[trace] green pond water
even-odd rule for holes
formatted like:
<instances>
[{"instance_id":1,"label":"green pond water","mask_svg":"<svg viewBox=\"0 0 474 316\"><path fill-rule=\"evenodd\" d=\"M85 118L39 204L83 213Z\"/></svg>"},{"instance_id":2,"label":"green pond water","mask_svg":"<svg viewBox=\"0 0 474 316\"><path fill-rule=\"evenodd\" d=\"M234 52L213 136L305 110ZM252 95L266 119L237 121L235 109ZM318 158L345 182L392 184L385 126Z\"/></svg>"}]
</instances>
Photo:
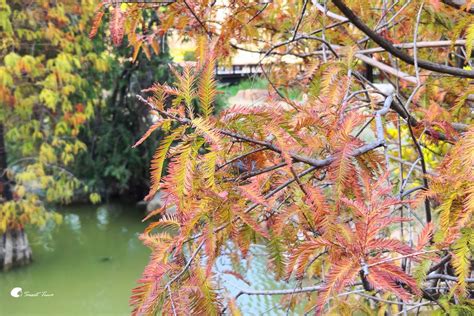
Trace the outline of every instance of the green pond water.
<instances>
[{"instance_id":1,"label":"green pond water","mask_svg":"<svg viewBox=\"0 0 474 316\"><path fill-rule=\"evenodd\" d=\"M62 210L63 222L60 226L47 228L42 232L28 232L33 251L34 261L31 265L5 273L0 273L0 315L11 316L22 315L59 315L63 316L88 315L129 315L131 310L128 304L130 293L148 260L150 252L137 238L147 224L141 222L144 213L136 209L134 205L118 203L97 206L85 205L68 207ZM278 296L267 297L261 296L241 296L237 301L244 315L285 315L287 311L280 309ZM253 260L248 268L243 271L244 278L251 283L251 289L273 289L292 288L289 284L275 282L268 270L265 260ZM240 289L250 288L247 284L230 275L224 275L221 280L226 292L236 295ZM218 260L216 271L231 270L230 263L225 256ZM255 258L264 254L261 247L255 246L250 249ZM22 289L23 296L16 298L11 296L11 290L18 287ZM25 296L26 291L33 295L39 296Z\"/></svg>"}]
</instances>

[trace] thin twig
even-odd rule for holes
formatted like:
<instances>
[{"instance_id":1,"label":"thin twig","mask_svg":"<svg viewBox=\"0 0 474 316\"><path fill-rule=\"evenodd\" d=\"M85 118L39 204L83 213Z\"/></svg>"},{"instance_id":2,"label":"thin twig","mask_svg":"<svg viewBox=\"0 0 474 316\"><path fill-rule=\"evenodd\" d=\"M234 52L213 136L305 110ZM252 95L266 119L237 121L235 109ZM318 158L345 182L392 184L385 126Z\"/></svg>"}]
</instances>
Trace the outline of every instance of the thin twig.
<instances>
[{"instance_id":1,"label":"thin twig","mask_svg":"<svg viewBox=\"0 0 474 316\"><path fill-rule=\"evenodd\" d=\"M283 162L278 164L270 166L265 168L252 171L246 172L238 176L237 179L233 179L236 180L245 180L254 177L258 175L272 171L280 168L286 166L286 162Z\"/></svg>"},{"instance_id":2,"label":"thin twig","mask_svg":"<svg viewBox=\"0 0 474 316\"><path fill-rule=\"evenodd\" d=\"M176 281L187 271L197 255L200 251L204 244L204 239L198 246L188 261L185 266L179 274L178 274L169 281L167 283L165 287L169 287L170 286Z\"/></svg>"},{"instance_id":3,"label":"thin twig","mask_svg":"<svg viewBox=\"0 0 474 316\"><path fill-rule=\"evenodd\" d=\"M413 303L401 302L396 301L388 300L371 295L370 295L364 293L358 292L354 294L373 300L379 302L381 302L394 305L404 305L402 304L410 305L418 305L417 303Z\"/></svg>"},{"instance_id":4,"label":"thin twig","mask_svg":"<svg viewBox=\"0 0 474 316\"><path fill-rule=\"evenodd\" d=\"M296 38L298 31L298 30L303 19L305 14L308 2L308 0L304 0L304 2L301 14L295 27L293 37L292 39L294 40Z\"/></svg>"},{"instance_id":5,"label":"thin twig","mask_svg":"<svg viewBox=\"0 0 474 316\"><path fill-rule=\"evenodd\" d=\"M420 307L433 304L435 302L429 301L427 302L419 303L415 305L405 309L401 312L399 312L395 314L392 315L394 316L400 315L404 314L409 311L415 309L420 308Z\"/></svg>"},{"instance_id":6,"label":"thin twig","mask_svg":"<svg viewBox=\"0 0 474 316\"><path fill-rule=\"evenodd\" d=\"M185 5L191 13L201 26L205 32L208 36L209 37L213 36L212 35L209 31L204 23L197 15L194 11L189 5L186 0L183 0L183 1Z\"/></svg>"},{"instance_id":7,"label":"thin twig","mask_svg":"<svg viewBox=\"0 0 474 316\"><path fill-rule=\"evenodd\" d=\"M216 170L219 170L232 163L236 161L258 152L262 151L266 149L266 147L259 147L251 151L237 156L224 163L223 164L216 167Z\"/></svg>"},{"instance_id":8,"label":"thin twig","mask_svg":"<svg viewBox=\"0 0 474 316\"><path fill-rule=\"evenodd\" d=\"M247 21L247 25L248 24L251 22L257 17L268 7L269 3L266 3L252 18Z\"/></svg>"},{"instance_id":9,"label":"thin twig","mask_svg":"<svg viewBox=\"0 0 474 316\"><path fill-rule=\"evenodd\" d=\"M426 189L429 189L429 187L427 175L428 174L425 161L423 152L414 134L411 124L407 124L410 135L419 155L421 167L423 174L423 184ZM431 208L430 203L428 198L425 198L424 202L425 208L425 215L427 223L431 222ZM408 112L406 108L402 106L403 108L408 115Z\"/></svg>"},{"instance_id":10,"label":"thin twig","mask_svg":"<svg viewBox=\"0 0 474 316\"><path fill-rule=\"evenodd\" d=\"M437 250L429 250L425 251L422 251L416 252L406 255L400 256L393 258L388 258L371 264L367 265L367 267L371 267L389 262L400 260L406 258L408 258L434 252L439 251Z\"/></svg>"},{"instance_id":11,"label":"thin twig","mask_svg":"<svg viewBox=\"0 0 474 316\"><path fill-rule=\"evenodd\" d=\"M176 308L174 302L173 298L172 297L172 292L170 286L167 286L167 289L169 294L169 298L170 300L173 313L174 316L177 316Z\"/></svg>"}]
</instances>

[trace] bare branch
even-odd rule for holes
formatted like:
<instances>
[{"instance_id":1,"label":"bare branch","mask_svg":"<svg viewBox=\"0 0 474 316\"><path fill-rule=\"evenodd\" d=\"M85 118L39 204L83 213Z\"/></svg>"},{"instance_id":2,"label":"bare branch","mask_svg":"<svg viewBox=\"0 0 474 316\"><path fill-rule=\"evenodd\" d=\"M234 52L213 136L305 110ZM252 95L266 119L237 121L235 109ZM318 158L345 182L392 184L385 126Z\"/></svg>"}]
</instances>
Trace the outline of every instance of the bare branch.
<instances>
[{"instance_id":1,"label":"bare branch","mask_svg":"<svg viewBox=\"0 0 474 316\"><path fill-rule=\"evenodd\" d=\"M458 278L453 276L442 274L431 274L426 277L426 280L438 279L445 280L449 281L458 282ZM465 281L467 283L474 283L474 278L466 278Z\"/></svg>"},{"instance_id":2,"label":"bare branch","mask_svg":"<svg viewBox=\"0 0 474 316\"><path fill-rule=\"evenodd\" d=\"M460 39L453 42L449 40L441 41L425 41L417 42L416 45L417 48L429 48L444 47L448 47L452 45L455 46L464 46L466 43L466 41ZM380 47L374 47L376 48L371 48L357 51L357 53L365 54L369 54L383 52L386 50ZM410 43L406 43L396 44L392 45L397 48L404 49L410 49L414 48L414 43L412 42Z\"/></svg>"},{"instance_id":3,"label":"bare branch","mask_svg":"<svg viewBox=\"0 0 474 316\"><path fill-rule=\"evenodd\" d=\"M367 56L363 54L358 53L354 55L354 56L359 59L370 65L379 69L387 73L395 76L403 80L416 84L418 80L414 77L398 69L393 68L388 65L378 61L375 59Z\"/></svg>"},{"instance_id":4,"label":"bare branch","mask_svg":"<svg viewBox=\"0 0 474 316\"><path fill-rule=\"evenodd\" d=\"M413 57L393 46L393 44L372 30L363 22L355 14L342 0L331 0L351 22L353 24L368 36L375 42L389 52L403 61L414 66L415 62ZM456 76L470 78L474 78L474 71L466 70L454 67L446 66L421 59L417 61L419 67L425 69L441 73L444 73Z\"/></svg>"},{"instance_id":5,"label":"bare branch","mask_svg":"<svg viewBox=\"0 0 474 316\"><path fill-rule=\"evenodd\" d=\"M319 285L317 286L313 286L305 287L297 289L293 289L273 290L240 290L240 291L236 296L236 300L239 296L244 295L285 295L299 293L304 293L311 292L320 291L325 288L324 287L324 286Z\"/></svg>"},{"instance_id":6,"label":"bare branch","mask_svg":"<svg viewBox=\"0 0 474 316\"><path fill-rule=\"evenodd\" d=\"M443 3L456 9L460 9L459 10L465 6L467 2L466 0L442 0ZM471 5L470 8L467 10L462 10L469 13L474 14L474 9Z\"/></svg>"}]
</instances>

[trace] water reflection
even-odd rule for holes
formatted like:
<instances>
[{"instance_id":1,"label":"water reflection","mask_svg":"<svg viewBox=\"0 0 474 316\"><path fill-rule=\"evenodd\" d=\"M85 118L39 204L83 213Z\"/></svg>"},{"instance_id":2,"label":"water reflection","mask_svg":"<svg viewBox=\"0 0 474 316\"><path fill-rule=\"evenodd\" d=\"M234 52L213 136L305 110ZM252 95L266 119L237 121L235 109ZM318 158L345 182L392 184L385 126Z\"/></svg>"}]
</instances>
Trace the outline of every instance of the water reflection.
<instances>
[{"instance_id":1,"label":"water reflection","mask_svg":"<svg viewBox=\"0 0 474 316\"><path fill-rule=\"evenodd\" d=\"M266 258L268 257L263 246L253 244L250 248L248 258L241 261L237 267L232 262L228 256L221 256L217 261L215 269L219 274L221 283L224 287L226 292L233 296L237 295L242 289L263 290L272 290L293 288L294 282L274 281L274 275L268 268ZM287 312L280 303L281 296L251 296L241 295L238 300L237 303L244 315L284 315L293 314ZM240 279L233 275L224 271L236 270L245 280Z\"/></svg>"},{"instance_id":2,"label":"water reflection","mask_svg":"<svg viewBox=\"0 0 474 316\"><path fill-rule=\"evenodd\" d=\"M109 223L109 212L107 208L103 206L97 209L97 222L98 220L97 226L101 229L106 229L106 227Z\"/></svg>"},{"instance_id":3,"label":"water reflection","mask_svg":"<svg viewBox=\"0 0 474 316\"><path fill-rule=\"evenodd\" d=\"M79 234L81 233L81 221L79 215L73 213L69 213L64 216L64 221L66 225L68 225L71 230L76 233Z\"/></svg>"}]
</instances>

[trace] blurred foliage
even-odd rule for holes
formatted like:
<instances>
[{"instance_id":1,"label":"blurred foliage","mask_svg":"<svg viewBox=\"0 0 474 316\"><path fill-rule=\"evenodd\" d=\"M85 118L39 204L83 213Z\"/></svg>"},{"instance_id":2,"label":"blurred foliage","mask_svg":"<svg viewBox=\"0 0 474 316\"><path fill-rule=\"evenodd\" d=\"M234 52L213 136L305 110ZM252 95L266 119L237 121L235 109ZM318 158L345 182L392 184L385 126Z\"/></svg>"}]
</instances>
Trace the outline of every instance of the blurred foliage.
<instances>
[{"instance_id":1,"label":"blurred foliage","mask_svg":"<svg viewBox=\"0 0 474 316\"><path fill-rule=\"evenodd\" d=\"M61 221L60 216L52 211L52 204L88 200L97 204L104 195L121 194L132 188L133 192L144 192L147 185L147 162L156 143L149 142L138 149L131 148L137 137L150 123L145 106L137 102L135 95L154 82L168 80L168 50L164 36L160 40L160 46L155 45L153 57L143 49L133 58L126 57L134 50L124 43L114 52L110 50L112 43L99 38L92 40L88 38L97 1L91 0L51 2L45 0L33 1L27 5L21 0L6 1L0 0L0 33L2 37L0 49L0 126L3 132L0 141L0 158L1 187L3 192L0 207L0 232L10 229L20 228L27 224L43 227L48 220ZM159 21L151 13L142 12L149 28ZM109 29L101 28L97 32L108 33Z\"/></svg>"},{"instance_id":2,"label":"blurred foliage","mask_svg":"<svg viewBox=\"0 0 474 316\"><path fill-rule=\"evenodd\" d=\"M54 2L43 0L26 2L22 0L0 1L0 35L2 39L0 47L0 123L2 130L1 149L3 201L0 205L0 232L10 229L21 228L26 222L42 227L48 219L60 220L59 215L48 211L45 203L69 203L78 189L87 191L87 187L70 171L77 155L86 150L86 144L77 138L82 126L94 113L94 109L102 103L101 82L110 68L111 57L106 52L107 44L102 41L92 41L86 36L96 3L92 0Z\"/></svg>"},{"instance_id":3,"label":"blurred foliage","mask_svg":"<svg viewBox=\"0 0 474 316\"><path fill-rule=\"evenodd\" d=\"M195 61L196 59L195 52L193 51L186 51L185 53L184 51L184 55L183 57L184 61Z\"/></svg>"}]
</instances>

